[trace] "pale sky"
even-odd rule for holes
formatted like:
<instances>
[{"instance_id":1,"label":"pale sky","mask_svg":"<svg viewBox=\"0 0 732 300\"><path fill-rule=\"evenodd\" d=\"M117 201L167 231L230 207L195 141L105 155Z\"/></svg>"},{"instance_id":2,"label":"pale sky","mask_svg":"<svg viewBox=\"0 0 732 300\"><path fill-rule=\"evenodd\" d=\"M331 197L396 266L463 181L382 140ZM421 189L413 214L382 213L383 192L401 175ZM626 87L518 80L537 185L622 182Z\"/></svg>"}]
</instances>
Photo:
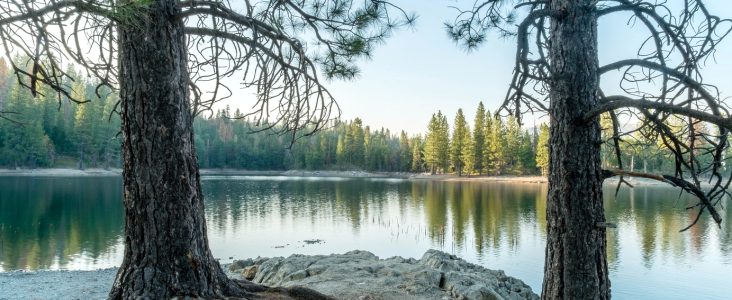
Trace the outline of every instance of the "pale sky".
<instances>
[{"instance_id":1,"label":"pale sky","mask_svg":"<svg viewBox=\"0 0 732 300\"><path fill-rule=\"evenodd\" d=\"M479 50L468 53L453 43L446 34L443 23L456 14L450 6L471 7L473 0L402 0L397 2L404 10L416 12L419 17L415 26L398 32L375 50L372 60L360 64L361 74L357 79L350 81L331 81L328 86L340 105L343 119L361 117L366 125L389 128L394 132L405 130L411 134L425 133L430 116L439 110L446 114L451 124L458 108L463 108L470 125L479 100L483 102L493 112L502 102L511 76L515 54L515 40L492 36ZM616 60L634 57L639 46L646 36L646 32L638 26L632 27L627 26L628 14L602 18L599 25L599 51L601 65ZM718 61L708 63L704 71L706 82L719 86L723 97L728 97L732 92L728 70L732 70L732 35L720 45L716 57ZM723 18L732 18L732 2L725 0L711 0L706 3L711 12ZM602 83L604 89L612 90L616 83L611 80ZM527 122L526 126L534 125Z\"/></svg>"},{"instance_id":2,"label":"pale sky","mask_svg":"<svg viewBox=\"0 0 732 300\"><path fill-rule=\"evenodd\" d=\"M502 101L511 78L515 54L515 38L503 38L493 35L476 51L468 53L449 39L443 25L445 21L454 19L456 11L449 6L457 6L468 10L475 0L393 0L404 10L417 13L418 18L414 27L400 30L374 51L372 59L360 63L361 72L359 77L350 81L330 81L326 85L336 98L342 110L342 119L362 118L365 124L375 128L386 127L395 132L405 130L410 134L424 134L431 115L439 110L446 114L451 125L458 108L462 108L471 127L474 113L479 101L483 101L488 110L494 111ZM646 30L638 26L627 26L628 14L601 18L599 26L599 52L601 65L617 60L635 57L638 48L647 36ZM703 71L705 82L718 86L724 99L732 94L732 75L727 71L732 69L732 34L718 47L716 63L710 60ZM226 105L246 111L253 101L252 90L238 90L232 85L233 97L219 103L218 108ZM723 18L732 18L732 0L708 0L704 2L711 12ZM610 79L601 83L604 90L611 90L618 84ZM526 118L525 126L533 126L533 118ZM681 0L669 0L674 4Z\"/></svg>"},{"instance_id":3,"label":"pale sky","mask_svg":"<svg viewBox=\"0 0 732 300\"><path fill-rule=\"evenodd\" d=\"M375 127L386 127L393 131L404 130L411 134L424 133L431 114L439 110L446 113L451 124L458 108L462 107L471 126L475 109L480 100L492 111L501 103L510 79L515 55L515 40L493 36L477 51L467 53L448 38L443 26L444 21L455 16L455 11L447 6L458 5L466 9L474 1L426 0L398 1L405 10L416 12L419 17L414 28L400 31L376 49L372 60L361 63L361 77L349 82L337 81L331 82L328 86L341 106L343 119L362 118L365 124ZM601 19L599 27L599 48L601 64L620 59L634 57L638 47L645 37L645 32L638 26L630 28L626 25L627 15ZM717 63L709 62L705 69L705 81L718 85L724 98L732 94L729 70L732 70L732 36L728 36L717 52ZM711 12L723 18L732 18L732 0L710 0L705 2ZM603 86L614 83L603 82Z\"/></svg>"}]
</instances>

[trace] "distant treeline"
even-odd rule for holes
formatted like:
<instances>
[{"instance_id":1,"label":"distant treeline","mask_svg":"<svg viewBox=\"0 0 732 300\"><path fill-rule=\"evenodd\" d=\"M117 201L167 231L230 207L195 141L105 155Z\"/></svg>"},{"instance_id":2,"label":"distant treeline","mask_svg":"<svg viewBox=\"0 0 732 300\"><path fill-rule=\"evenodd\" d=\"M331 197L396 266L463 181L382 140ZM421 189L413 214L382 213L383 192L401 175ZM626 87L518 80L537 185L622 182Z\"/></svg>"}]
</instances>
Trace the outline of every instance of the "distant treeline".
<instances>
[{"instance_id":1,"label":"distant treeline","mask_svg":"<svg viewBox=\"0 0 732 300\"><path fill-rule=\"evenodd\" d=\"M231 168L255 170L276 170L299 169L322 170L352 170L473 174L534 174L547 163L546 143L540 139L548 137L547 127L543 126L541 132L523 130L513 118L498 119L485 110L480 103L472 131L465 120L462 110L458 111L451 131L446 117L439 111L431 117L426 136L409 135L405 132L393 133L388 129L365 126L360 118L349 121L337 122L310 137L299 139L292 146L290 137L275 134L271 131L260 131L238 111L232 112L228 107L217 111L208 118L198 117L194 122L195 140L200 166L204 168ZM0 140L0 167L117 167L121 166L120 149L121 141L119 116L113 111L119 98L108 89L98 89L95 84L81 80L62 83L73 88L70 97L81 103L76 103L56 93L43 85L35 96L19 84L5 61L0 59Z\"/></svg>"},{"instance_id":2,"label":"distant treeline","mask_svg":"<svg viewBox=\"0 0 732 300\"><path fill-rule=\"evenodd\" d=\"M486 110L482 102L478 104L472 125L466 121L462 108L458 110L451 127L445 114L439 111L429 119L426 136L409 135L405 132L394 133L387 129L364 126L361 119L333 123L326 129L292 144L290 137L275 134L271 131L260 131L237 110L232 113L228 107L217 111L206 118L198 116L193 123L200 166L204 168L231 168L255 170L285 170L289 169L453 173L461 175L486 174L532 174L545 173L549 160L549 127L544 125L528 130L521 127L513 117L501 118ZM61 83L72 88L71 98L83 103L74 103L45 86L40 86L36 97L18 83L5 60L0 59L0 167L121 167L120 147L121 141L119 116L113 112L119 98L111 91L80 80ZM643 131L636 131L622 139L633 143L621 143L623 166L627 169L643 170L647 172L672 173L677 162L658 137ZM604 167L619 167L613 146L612 130L608 116L603 116L600 121L603 129L602 158ZM697 157L702 160L712 159L710 153L698 153ZM67 70L71 77L82 78L72 70ZM696 132L709 130L699 124ZM669 126L682 126L669 119ZM705 141L696 138L695 143L702 145ZM15 65L23 65L20 59Z\"/></svg>"},{"instance_id":3,"label":"distant treeline","mask_svg":"<svg viewBox=\"0 0 732 300\"><path fill-rule=\"evenodd\" d=\"M119 166L121 136L117 135L120 130L119 115L112 113L118 97L108 89L103 88L97 89L95 85L80 80L61 83L72 88L71 97L82 104L77 104L64 97L59 100L58 94L46 86L40 85L36 96L31 95L30 91L17 82L17 77L11 73L6 61L0 58L0 144L0 166L7 167L78 167L83 168L87 166L104 167ZM74 75L74 71L68 70L72 77L84 77Z\"/></svg>"},{"instance_id":4,"label":"distant treeline","mask_svg":"<svg viewBox=\"0 0 732 300\"><path fill-rule=\"evenodd\" d=\"M201 168L238 168L256 170L306 169L313 170L356 170L402 172L420 172L431 171L443 173L454 172L464 174L532 174L537 172L536 153L538 139L536 134L521 129L515 121L490 118L489 127L480 126L480 131L491 130L488 145L497 145L486 152L489 156L483 159L482 150L486 142L475 143L470 129L458 122L453 133L449 135L449 126L440 111L433 116L426 138L417 135L410 136L405 132L393 133L388 129L365 126L360 118L344 122L338 122L307 138L299 139L289 150L290 138L265 132L251 133L257 130L239 111L232 112L227 108L219 111L209 119L199 118L194 122L197 149ZM469 157L479 157L487 163L473 164ZM434 123L437 118L443 121L438 128ZM460 109L456 121L464 119Z\"/></svg>"}]
</instances>

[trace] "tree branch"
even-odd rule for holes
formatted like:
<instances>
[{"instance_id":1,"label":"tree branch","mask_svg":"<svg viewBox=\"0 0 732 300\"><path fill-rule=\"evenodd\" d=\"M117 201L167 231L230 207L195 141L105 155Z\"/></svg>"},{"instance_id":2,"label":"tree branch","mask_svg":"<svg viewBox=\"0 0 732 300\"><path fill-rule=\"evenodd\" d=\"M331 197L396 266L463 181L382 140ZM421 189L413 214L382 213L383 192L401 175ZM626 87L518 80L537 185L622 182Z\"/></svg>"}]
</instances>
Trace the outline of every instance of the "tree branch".
<instances>
[{"instance_id":1,"label":"tree branch","mask_svg":"<svg viewBox=\"0 0 732 300\"><path fill-rule=\"evenodd\" d=\"M605 112L622 108L628 108L649 109L661 111L672 114L681 115L689 117L714 124L732 131L732 118L719 116L694 109L671 104L641 99L634 99L624 96L615 95L617 96L606 96L600 104L585 114L582 118L582 122L587 122Z\"/></svg>"}]
</instances>

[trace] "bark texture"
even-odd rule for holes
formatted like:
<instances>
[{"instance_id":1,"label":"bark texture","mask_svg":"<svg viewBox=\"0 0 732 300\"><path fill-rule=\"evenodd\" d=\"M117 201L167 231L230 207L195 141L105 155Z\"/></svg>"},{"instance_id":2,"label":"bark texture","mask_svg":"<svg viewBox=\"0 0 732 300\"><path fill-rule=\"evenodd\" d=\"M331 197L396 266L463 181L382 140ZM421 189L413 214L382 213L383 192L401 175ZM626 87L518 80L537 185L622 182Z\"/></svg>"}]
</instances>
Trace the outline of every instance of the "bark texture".
<instances>
[{"instance_id":1,"label":"bark texture","mask_svg":"<svg viewBox=\"0 0 732 300\"><path fill-rule=\"evenodd\" d=\"M168 298L179 295L210 297L226 293L232 286L209 250L198 169L192 133L192 122L188 99L187 52L182 22L171 17L177 12L174 0L154 1L145 19L137 24L119 27L120 58L120 95L122 103L124 204L125 208L125 253L123 262L110 295L110 299L149 298Z\"/></svg>"},{"instance_id":2,"label":"bark texture","mask_svg":"<svg viewBox=\"0 0 732 300\"><path fill-rule=\"evenodd\" d=\"M582 121L582 116L597 104L599 80L597 50L597 20L592 0L552 0L551 9L562 12L562 16L553 19L550 30L550 59L553 73L550 96L551 127L549 173L549 189L547 203L547 243L545 255L545 269L542 293L542 299L610 299L610 292L606 256L606 235L605 228L597 225L605 223L602 195L602 175L600 151L601 132L598 117L586 123Z\"/></svg>"},{"instance_id":3,"label":"bark texture","mask_svg":"<svg viewBox=\"0 0 732 300\"><path fill-rule=\"evenodd\" d=\"M277 289L229 279L211 254L208 243L198 166L195 151L189 100L186 39L180 19L173 16L178 13L177 0L156 0L145 10L147 15L134 24L119 25L119 67L124 166L123 170L125 218L125 255L110 294L110 299L168 299L174 297L222 298L229 297L295 299L327 299L322 295L307 289Z\"/></svg>"}]
</instances>

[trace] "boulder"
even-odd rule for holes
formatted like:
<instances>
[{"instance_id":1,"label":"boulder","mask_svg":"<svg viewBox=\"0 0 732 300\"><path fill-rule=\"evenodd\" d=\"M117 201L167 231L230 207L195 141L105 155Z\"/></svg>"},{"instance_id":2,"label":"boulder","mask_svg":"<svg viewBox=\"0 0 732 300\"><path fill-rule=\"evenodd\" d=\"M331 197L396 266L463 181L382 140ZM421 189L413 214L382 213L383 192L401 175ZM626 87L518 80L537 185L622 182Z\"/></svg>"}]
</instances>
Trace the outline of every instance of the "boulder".
<instances>
[{"instance_id":1,"label":"boulder","mask_svg":"<svg viewBox=\"0 0 732 300\"><path fill-rule=\"evenodd\" d=\"M308 256L304 255L293 255L287 258L277 257L263 261L255 270L254 282L270 286L304 286L339 299L510 299L538 299L529 286L499 270L491 270L467 262L453 255L435 250L429 250L418 260L411 258L394 257L382 259L367 251L353 251L343 254L321 255Z\"/></svg>"},{"instance_id":2,"label":"boulder","mask_svg":"<svg viewBox=\"0 0 732 300\"><path fill-rule=\"evenodd\" d=\"M228 266L229 271L236 272L245 268L249 266L251 266L255 264L254 260L250 259L247 259L243 260L237 260L232 263Z\"/></svg>"},{"instance_id":3,"label":"boulder","mask_svg":"<svg viewBox=\"0 0 732 300\"><path fill-rule=\"evenodd\" d=\"M243 278L250 281L254 279L256 275L258 269L258 265L253 265L245 268L244 269L241 274Z\"/></svg>"}]
</instances>

